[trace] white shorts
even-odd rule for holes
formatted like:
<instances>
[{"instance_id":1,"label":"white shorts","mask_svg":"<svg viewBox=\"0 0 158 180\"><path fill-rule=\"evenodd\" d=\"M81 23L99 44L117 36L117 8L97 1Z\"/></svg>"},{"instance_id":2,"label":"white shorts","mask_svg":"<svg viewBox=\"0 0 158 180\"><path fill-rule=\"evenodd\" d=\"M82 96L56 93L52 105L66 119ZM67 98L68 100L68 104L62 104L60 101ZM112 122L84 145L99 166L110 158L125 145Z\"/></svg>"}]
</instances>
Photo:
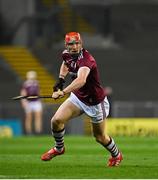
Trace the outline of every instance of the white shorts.
<instances>
[{"instance_id":1,"label":"white shorts","mask_svg":"<svg viewBox=\"0 0 158 180\"><path fill-rule=\"evenodd\" d=\"M99 123L105 119L109 114L109 110L110 106L107 98L106 96L105 99L100 103L96 105L89 106L80 101L74 93L73 94L72 92L67 100L71 101L73 104L77 106L80 110L86 114L91 118L93 123Z\"/></svg>"},{"instance_id":2,"label":"white shorts","mask_svg":"<svg viewBox=\"0 0 158 180\"><path fill-rule=\"evenodd\" d=\"M28 105L25 110L26 113L33 112L37 112L42 110L42 103L39 101L28 101Z\"/></svg>"}]
</instances>

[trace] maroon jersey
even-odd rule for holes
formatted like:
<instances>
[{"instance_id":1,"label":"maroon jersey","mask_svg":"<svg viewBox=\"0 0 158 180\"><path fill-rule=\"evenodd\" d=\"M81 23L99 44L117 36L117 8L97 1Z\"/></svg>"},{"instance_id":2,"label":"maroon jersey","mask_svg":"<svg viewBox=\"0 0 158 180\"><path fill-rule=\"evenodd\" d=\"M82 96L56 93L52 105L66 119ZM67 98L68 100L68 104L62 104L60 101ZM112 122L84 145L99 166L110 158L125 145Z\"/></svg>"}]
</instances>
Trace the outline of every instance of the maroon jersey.
<instances>
[{"instance_id":1,"label":"maroon jersey","mask_svg":"<svg viewBox=\"0 0 158 180\"><path fill-rule=\"evenodd\" d=\"M39 94L39 85L37 80L26 80L23 85L22 88L23 89L25 90L27 94L25 95L30 96L38 96ZM38 100L36 99L32 99L31 101Z\"/></svg>"},{"instance_id":2,"label":"maroon jersey","mask_svg":"<svg viewBox=\"0 0 158 180\"><path fill-rule=\"evenodd\" d=\"M75 60L73 60L71 56L67 50L63 51L62 56L62 57L64 61L67 66L70 73L77 76L77 73L80 67L84 67L85 66L89 68L90 70L90 72L87 78L86 84L82 87L81 88L74 91L73 92L82 102L88 105L95 105L99 103L104 100L105 96L105 92L103 87L101 86L100 81L97 65L95 60L93 57L87 50L83 49L82 49L77 59Z\"/></svg>"}]
</instances>

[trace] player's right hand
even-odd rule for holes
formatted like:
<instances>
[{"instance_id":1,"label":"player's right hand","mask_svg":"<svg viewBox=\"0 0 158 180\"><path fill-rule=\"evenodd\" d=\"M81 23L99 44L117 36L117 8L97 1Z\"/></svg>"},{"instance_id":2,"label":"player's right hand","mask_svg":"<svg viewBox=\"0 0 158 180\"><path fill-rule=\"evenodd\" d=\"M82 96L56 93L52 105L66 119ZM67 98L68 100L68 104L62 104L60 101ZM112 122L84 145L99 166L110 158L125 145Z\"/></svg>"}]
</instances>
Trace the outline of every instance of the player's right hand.
<instances>
[{"instance_id":1,"label":"player's right hand","mask_svg":"<svg viewBox=\"0 0 158 180\"><path fill-rule=\"evenodd\" d=\"M64 92L60 90L53 92L52 97L54 99L62 98L64 96Z\"/></svg>"},{"instance_id":2,"label":"player's right hand","mask_svg":"<svg viewBox=\"0 0 158 180\"><path fill-rule=\"evenodd\" d=\"M63 88L65 81L63 78L59 78L59 79L53 87L53 92L55 92L59 90L63 90Z\"/></svg>"}]
</instances>

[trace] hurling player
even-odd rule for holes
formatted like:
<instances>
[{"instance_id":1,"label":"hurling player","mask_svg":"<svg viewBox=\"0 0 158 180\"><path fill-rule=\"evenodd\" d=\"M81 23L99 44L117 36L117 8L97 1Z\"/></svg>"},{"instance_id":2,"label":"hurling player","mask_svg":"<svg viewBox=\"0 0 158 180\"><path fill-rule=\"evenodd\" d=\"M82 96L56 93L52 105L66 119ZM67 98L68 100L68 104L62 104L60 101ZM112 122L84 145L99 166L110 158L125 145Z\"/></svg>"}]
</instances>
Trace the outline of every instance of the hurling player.
<instances>
[{"instance_id":1,"label":"hurling player","mask_svg":"<svg viewBox=\"0 0 158 180\"><path fill-rule=\"evenodd\" d=\"M52 95L53 98L61 98L67 94L71 95L63 102L54 115L51 120L52 134L55 140L55 145L48 151L41 156L42 161L46 161L50 160L55 156L63 154L65 151L64 140L65 128L65 124L71 119L75 117L79 116L83 113L87 114L91 119L93 130L93 134L97 142L101 144L110 154L110 157L107 164L109 166L118 166L123 159L122 154L118 148L113 138L108 135L105 131L107 124L107 117L109 113L109 103L103 87L101 86L99 76L98 70L96 62L94 58L87 50L83 48L81 36L78 32L70 32L65 35L65 49L62 54L62 63L60 69L59 76L59 80L54 87L54 91ZM66 87L63 89L65 78L69 74L71 74L73 78L72 82Z\"/></svg>"}]
</instances>

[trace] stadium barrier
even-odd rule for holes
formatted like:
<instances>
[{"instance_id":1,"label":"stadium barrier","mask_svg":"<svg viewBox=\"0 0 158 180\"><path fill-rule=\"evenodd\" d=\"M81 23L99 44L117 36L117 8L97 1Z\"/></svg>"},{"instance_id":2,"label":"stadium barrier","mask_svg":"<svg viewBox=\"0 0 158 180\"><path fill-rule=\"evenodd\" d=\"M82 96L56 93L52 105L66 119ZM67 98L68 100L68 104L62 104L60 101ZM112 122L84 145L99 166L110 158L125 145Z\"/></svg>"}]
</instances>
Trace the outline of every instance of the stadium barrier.
<instances>
[{"instance_id":1,"label":"stadium barrier","mask_svg":"<svg viewBox=\"0 0 158 180\"><path fill-rule=\"evenodd\" d=\"M0 119L0 137L7 137L18 136L22 135L22 128L21 123L19 119Z\"/></svg>"},{"instance_id":2,"label":"stadium barrier","mask_svg":"<svg viewBox=\"0 0 158 180\"><path fill-rule=\"evenodd\" d=\"M106 129L109 135L116 136L158 136L158 118L109 118L108 120ZM90 135L91 133L91 128L89 125L90 119L88 118L86 118L84 119L85 123L85 134Z\"/></svg>"}]
</instances>

